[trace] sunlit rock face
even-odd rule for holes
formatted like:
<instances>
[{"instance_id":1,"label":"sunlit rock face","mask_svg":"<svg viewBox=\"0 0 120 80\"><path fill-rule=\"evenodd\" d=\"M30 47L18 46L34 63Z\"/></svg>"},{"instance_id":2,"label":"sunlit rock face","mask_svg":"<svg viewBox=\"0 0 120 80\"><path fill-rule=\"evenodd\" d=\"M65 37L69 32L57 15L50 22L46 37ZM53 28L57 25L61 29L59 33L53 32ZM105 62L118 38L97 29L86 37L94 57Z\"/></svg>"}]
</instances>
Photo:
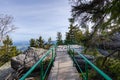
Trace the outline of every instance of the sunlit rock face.
<instances>
[{"instance_id":1,"label":"sunlit rock face","mask_svg":"<svg viewBox=\"0 0 120 80\"><path fill-rule=\"evenodd\" d=\"M39 48L35 48L31 47L27 49L27 50L23 52L24 53L12 58L11 61L11 67L16 70L19 70L17 69L21 68L25 70L27 70L36 63L47 50Z\"/></svg>"}]
</instances>

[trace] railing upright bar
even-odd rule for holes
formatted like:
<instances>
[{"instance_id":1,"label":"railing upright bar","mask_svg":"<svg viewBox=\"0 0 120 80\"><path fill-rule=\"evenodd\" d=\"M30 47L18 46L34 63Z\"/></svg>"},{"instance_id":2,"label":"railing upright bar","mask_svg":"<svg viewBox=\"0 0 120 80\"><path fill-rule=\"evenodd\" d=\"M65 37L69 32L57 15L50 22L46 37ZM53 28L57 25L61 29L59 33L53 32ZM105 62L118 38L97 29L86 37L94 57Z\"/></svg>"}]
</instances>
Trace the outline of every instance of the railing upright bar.
<instances>
[{"instance_id":1,"label":"railing upright bar","mask_svg":"<svg viewBox=\"0 0 120 80\"><path fill-rule=\"evenodd\" d=\"M54 54L54 50L52 48L52 59L54 57L53 54Z\"/></svg>"},{"instance_id":2,"label":"railing upright bar","mask_svg":"<svg viewBox=\"0 0 120 80\"><path fill-rule=\"evenodd\" d=\"M70 49L70 44L69 46L69 51Z\"/></svg>"},{"instance_id":3,"label":"railing upright bar","mask_svg":"<svg viewBox=\"0 0 120 80\"><path fill-rule=\"evenodd\" d=\"M88 64L85 60L85 66L86 76L86 80L88 80Z\"/></svg>"},{"instance_id":4,"label":"railing upright bar","mask_svg":"<svg viewBox=\"0 0 120 80\"><path fill-rule=\"evenodd\" d=\"M43 61L41 64L40 70L41 68L40 72L42 73L40 74L41 80L43 80L43 72L44 74L43 69Z\"/></svg>"},{"instance_id":5,"label":"railing upright bar","mask_svg":"<svg viewBox=\"0 0 120 80\"><path fill-rule=\"evenodd\" d=\"M74 57L73 59L74 61L78 67L81 72L83 78L86 79L86 76L84 75L82 70L79 65L75 59ZM72 55L72 57L73 57L73 56Z\"/></svg>"},{"instance_id":6,"label":"railing upright bar","mask_svg":"<svg viewBox=\"0 0 120 80\"><path fill-rule=\"evenodd\" d=\"M87 59L81 54L79 52L79 56L80 54L84 60L88 62L87 63L93 67L93 69L94 69L107 80L113 80L111 78L98 68Z\"/></svg>"},{"instance_id":7,"label":"railing upright bar","mask_svg":"<svg viewBox=\"0 0 120 80\"><path fill-rule=\"evenodd\" d=\"M29 76L31 73L37 66L42 60L42 58L43 60L46 55L44 55L37 63L30 68L30 70L28 70L26 74L24 74L22 78L18 79L21 80L25 80L25 78Z\"/></svg>"},{"instance_id":8,"label":"railing upright bar","mask_svg":"<svg viewBox=\"0 0 120 80\"><path fill-rule=\"evenodd\" d=\"M74 50L73 48L73 50L73 58L75 53Z\"/></svg>"},{"instance_id":9,"label":"railing upright bar","mask_svg":"<svg viewBox=\"0 0 120 80\"><path fill-rule=\"evenodd\" d=\"M104 77L104 79L108 80L112 80L109 76L102 71L93 64L91 64L93 63L89 61L85 56L78 52L79 51L74 50L74 47L72 51L73 53L73 54L72 56L70 52L70 54L73 58L73 60L77 65L83 76L84 80L88 80L88 65L89 65L95 70L103 77ZM85 61L85 68L86 74L84 75L79 65L78 66L78 62L75 60L74 56L74 52L76 51ZM71 50L70 46L69 48L69 52ZM85 76L85 77L84 78L84 76Z\"/></svg>"},{"instance_id":10,"label":"railing upright bar","mask_svg":"<svg viewBox=\"0 0 120 80\"><path fill-rule=\"evenodd\" d=\"M44 77L43 72L44 74L43 65L43 61L45 57L47 57L53 48L57 46L55 46L51 48L46 52L45 56L44 54L42 58L41 56L41 59L30 68L26 73L27 74L25 74L18 80L25 80L25 77L26 79L39 64L40 66L40 68L42 68L40 73L41 77L40 75L41 80L45 79L44 78L43 75ZM53 56L55 57L56 56L52 55ZM52 58L53 61L53 57Z\"/></svg>"},{"instance_id":11,"label":"railing upright bar","mask_svg":"<svg viewBox=\"0 0 120 80\"><path fill-rule=\"evenodd\" d=\"M48 70L49 70L50 65L53 63L54 57L52 57L48 65L48 67L45 72L43 78L43 80L44 80Z\"/></svg>"}]
</instances>

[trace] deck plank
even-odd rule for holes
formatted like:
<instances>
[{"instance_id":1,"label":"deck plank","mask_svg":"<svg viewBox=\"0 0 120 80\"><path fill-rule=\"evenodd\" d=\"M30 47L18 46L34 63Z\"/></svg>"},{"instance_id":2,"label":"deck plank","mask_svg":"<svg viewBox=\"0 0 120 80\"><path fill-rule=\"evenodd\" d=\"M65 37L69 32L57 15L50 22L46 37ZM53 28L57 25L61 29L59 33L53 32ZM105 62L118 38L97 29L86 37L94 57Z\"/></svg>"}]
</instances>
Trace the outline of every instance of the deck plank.
<instances>
[{"instance_id":1,"label":"deck plank","mask_svg":"<svg viewBox=\"0 0 120 80\"><path fill-rule=\"evenodd\" d=\"M59 45L56 51L56 55L57 55L55 59L54 66L53 66L48 78L48 80L80 80L79 74L75 67L73 67L73 62L67 53L67 52L66 48L67 50L66 46L59 47Z\"/></svg>"}]
</instances>

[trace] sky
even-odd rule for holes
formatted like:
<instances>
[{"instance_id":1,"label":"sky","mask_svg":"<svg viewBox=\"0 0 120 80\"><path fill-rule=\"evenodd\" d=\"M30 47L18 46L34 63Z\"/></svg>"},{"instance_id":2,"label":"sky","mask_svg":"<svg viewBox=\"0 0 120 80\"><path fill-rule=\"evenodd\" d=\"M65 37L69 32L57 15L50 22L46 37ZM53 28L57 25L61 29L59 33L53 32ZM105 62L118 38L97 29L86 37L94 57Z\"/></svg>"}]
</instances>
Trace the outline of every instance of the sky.
<instances>
[{"instance_id":1,"label":"sky","mask_svg":"<svg viewBox=\"0 0 120 80\"><path fill-rule=\"evenodd\" d=\"M17 28L14 32L10 33L10 37L11 37L13 41L28 41L32 38L39 38L37 37L42 36L44 40L46 40L50 37L53 39L51 40L56 40L57 34L57 32L61 32L62 34L63 39L65 39L65 33L66 31L67 33L69 24L68 19L69 18L71 17L71 13L70 11L71 7L69 1L70 0L0 0L0 14L6 14L11 16L14 17L13 23Z\"/></svg>"}]
</instances>

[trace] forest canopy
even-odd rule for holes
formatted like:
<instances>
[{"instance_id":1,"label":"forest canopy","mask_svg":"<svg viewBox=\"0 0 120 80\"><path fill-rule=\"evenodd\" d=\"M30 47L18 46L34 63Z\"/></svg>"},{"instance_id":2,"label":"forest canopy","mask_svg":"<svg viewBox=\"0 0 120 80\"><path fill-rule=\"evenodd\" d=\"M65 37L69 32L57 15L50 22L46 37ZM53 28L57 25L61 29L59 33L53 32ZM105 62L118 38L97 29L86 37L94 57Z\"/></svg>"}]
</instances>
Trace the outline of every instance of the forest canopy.
<instances>
[{"instance_id":1,"label":"forest canopy","mask_svg":"<svg viewBox=\"0 0 120 80\"><path fill-rule=\"evenodd\" d=\"M75 20L79 21L79 23L81 26L92 27L92 29L94 33L97 32L102 33L104 31L108 31L112 33L118 32L120 29L120 7L119 9L120 5L120 1L118 0L72 0L72 15ZM88 25L90 22L93 26Z\"/></svg>"},{"instance_id":2,"label":"forest canopy","mask_svg":"<svg viewBox=\"0 0 120 80\"><path fill-rule=\"evenodd\" d=\"M85 44L86 43L92 42L86 46L89 47L92 45L94 48L94 46L101 49L111 50L115 50L112 52L116 51L115 52L120 50L120 13L119 15L120 11L120 1L118 0L71 0L72 8L72 15L75 21L77 21L81 28L85 28L86 29L91 28L90 36L89 34L85 40ZM96 41L98 42L93 42Z\"/></svg>"}]
</instances>

